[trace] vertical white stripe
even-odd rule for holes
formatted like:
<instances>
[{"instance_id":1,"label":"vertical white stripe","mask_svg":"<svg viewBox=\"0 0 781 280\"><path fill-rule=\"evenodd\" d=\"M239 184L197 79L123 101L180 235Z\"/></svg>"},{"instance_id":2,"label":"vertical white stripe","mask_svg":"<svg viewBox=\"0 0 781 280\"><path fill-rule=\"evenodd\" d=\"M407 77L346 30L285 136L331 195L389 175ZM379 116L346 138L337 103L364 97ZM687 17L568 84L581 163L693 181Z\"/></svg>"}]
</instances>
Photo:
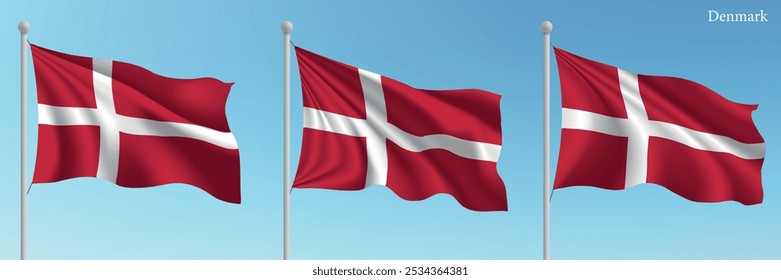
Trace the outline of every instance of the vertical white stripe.
<instances>
[{"instance_id":1,"label":"vertical white stripe","mask_svg":"<svg viewBox=\"0 0 781 280\"><path fill-rule=\"evenodd\" d=\"M367 169L366 186L377 185L387 185L388 162L386 143L386 139L382 129L388 126L386 106L381 81L381 75L361 69L358 69L365 102L366 116L369 129L366 134L367 156Z\"/></svg>"},{"instance_id":2,"label":"vertical white stripe","mask_svg":"<svg viewBox=\"0 0 781 280\"><path fill-rule=\"evenodd\" d=\"M97 173L96 177L115 183L117 178L119 154L119 133L116 122L116 115L112 85L112 61L103 59L93 59L93 84L97 110L100 132L100 147Z\"/></svg>"},{"instance_id":3,"label":"vertical white stripe","mask_svg":"<svg viewBox=\"0 0 781 280\"><path fill-rule=\"evenodd\" d=\"M639 91L638 78L636 74L626 71L622 69L618 69L618 75L621 93L623 98L629 123L626 127L628 131L628 145L626 167L625 189L638 184L645 183L647 179L647 171L649 132L648 130L650 125L645 107Z\"/></svg>"}]
</instances>

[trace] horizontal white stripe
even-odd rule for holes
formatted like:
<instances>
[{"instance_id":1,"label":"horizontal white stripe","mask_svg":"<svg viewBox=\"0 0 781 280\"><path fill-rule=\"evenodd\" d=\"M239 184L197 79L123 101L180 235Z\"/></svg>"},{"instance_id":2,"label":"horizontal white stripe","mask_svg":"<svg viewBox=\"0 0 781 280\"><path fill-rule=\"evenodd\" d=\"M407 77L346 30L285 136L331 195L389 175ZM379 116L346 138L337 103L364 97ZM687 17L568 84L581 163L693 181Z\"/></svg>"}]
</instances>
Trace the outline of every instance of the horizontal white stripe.
<instances>
[{"instance_id":1,"label":"horizontal white stripe","mask_svg":"<svg viewBox=\"0 0 781 280\"><path fill-rule=\"evenodd\" d=\"M38 123L42 124L62 126L77 125L100 125L99 116L97 113L97 109L93 108L65 107L52 106L44 104L38 104Z\"/></svg>"},{"instance_id":2,"label":"horizontal white stripe","mask_svg":"<svg viewBox=\"0 0 781 280\"><path fill-rule=\"evenodd\" d=\"M364 137L366 136L361 132L369 130L367 123L363 120L329 112L306 107L304 107L303 114L303 126L306 128L316 129L351 136L360 137Z\"/></svg>"},{"instance_id":3,"label":"horizontal white stripe","mask_svg":"<svg viewBox=\"0 0 781 280\"><path fill-rule=\"evenodd\" d=\"M663 138L678 142L696 149L708 151L729 153L744 159L759 159L764 158L766 148L764 143L743 143L728 137L694 130L674 124L656 121L648 121L650 136ZM562 108L562 128L592 131L610 135L626 137L628 134L630 123L625 119L611 117L591 112L574 109Z\"/></svg>"},{"instance_id":4,"label":"horizontal white stripe","mask_svg":"<svg viewBox=\"0 0 781 280\"><path fill-rule=\"evenodd\" d=\"M628 137L627 128L628 119L616 118L603 115L587 111L566 108L562 108L562 129L575 129L592 131L615 136Z\"/></svg>"},{"instance_id":5,"label":"horizontal white stripe","mask_svg":"<svg viewBox=\"0 0 781 280\"><path fill-rule=\"evenodd\" d=\"M720 135L698 131L674 124L656 121L650 121L652 136L664 138L684 144L692 148L709 151L729 153L744 159L760 159L765 157L765 143L742 143L731 138Z\"/></svg>"},{"instance_id":6,"label":"horizontal white stripe","mask_svg":"<svg viewBox=\"0 0 781 280\"><path fill-rule=\"evenodd\" d=\"M206 127L191 124L172 122L165 122L117 115L116 125L119 131L130 134L149 136L172 137L179 137L195 139L203 141L228 149L238 149L238 145L232 133L219 131ZM42 104L38 105L39 124L64 126L73 125L99 125L97 109L53 106Z\"/></svg>"},{"instance_id":7,"label":"horizontal white stripe","mask_svg":"<svg viewBox=\"0 0 781 280\"><path fill-rule=\"evenodd\" d=\"M419 152L431 149L443 149L465 158L495 162L497 162L501 151L501 145L466 140L443 134L435 134L423 136L418 136L410 134L390 124L386 126L380 127L385 131L379 131L379 135L384 135L389 139L404 149L415 152ZM364 131L368 131L369 128L365 120L345 116L310 108L304 107L304 127L352 136L359 137L365 137Z\"/></svg>"},{"instance_id":8,"label":"horizontal white stripe","mask_svg":"<svg viewBox=\"0 0 781 280\"><path fill-rule=\"evenodd\" d=\"M232 133L218 131L207 127L191 124L172 122L165 122L146 119L136 118L119 115L117 120L120 131L125 133L139 135L169 137L180 137L196 139L203 141L228 149L238 149L237 143Z\"/></svg>"}]
</instances>

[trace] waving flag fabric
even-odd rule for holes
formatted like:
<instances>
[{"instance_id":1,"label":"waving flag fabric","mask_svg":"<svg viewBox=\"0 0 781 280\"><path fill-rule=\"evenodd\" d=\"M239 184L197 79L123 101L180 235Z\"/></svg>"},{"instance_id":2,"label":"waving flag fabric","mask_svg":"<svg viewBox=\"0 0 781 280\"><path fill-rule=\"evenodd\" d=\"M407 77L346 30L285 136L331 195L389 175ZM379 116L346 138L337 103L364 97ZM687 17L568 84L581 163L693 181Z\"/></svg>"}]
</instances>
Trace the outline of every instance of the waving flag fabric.
<instances>
[{"instance_id":1,"label":"waving flag fabric","mask_svg":"<svg viewBox=\"0 0 781 280\"><path fill-rule=\"evenodd\" d=\"M591 186L614 190L623 190L642 183L656 183L689 200L700 202L717 202L733 200L748 205L762 203L763 197L761 170L765 154L765 144L750 116L758 106L734 103L698 83L679 78L634 74L622 69L586 59L556 48L555 52L560 76L562 97L562 123L561 146L554 184L554 189L572 186Z\"/></svg>"},{"instance_id":2,"label":"waving flag fabric","mask_svg":"<svg viewBox=\"0 0 781 280\"><path fill-rule=\"evenodd\" d=\"M38 98L38 148L33 183L45 183L80 177L95 177L126 187L147 187L175 183L183 183L193 185L226 202L240 203L239 155L237 143L229 128L225 112L226 102L232 83L224 83L212 78L188 79L177 79L160 76L138 66L122 62L70 55L31 45L35 69Z\"/></svg>"},{"instance_id":3,"label":"waving flag fabric","mask_svg":"<svg viewBox=\"0 0 781 280\"><path fill-rule=\"evenodd\" d=\"M506 189L496 170L502 144L501 121L499 104L500 96L486 91L474 89L440 91L416 89L389 78L326 58L296 46L296 53L302 81L304 126L303 141L300 160L293 187L300 188L321 188L339 190L360 190L373 185L385 185L405 200L422 200L439 193L450 194L464 207L478 211L507 211Z\"/></svg>"}]
</instances>

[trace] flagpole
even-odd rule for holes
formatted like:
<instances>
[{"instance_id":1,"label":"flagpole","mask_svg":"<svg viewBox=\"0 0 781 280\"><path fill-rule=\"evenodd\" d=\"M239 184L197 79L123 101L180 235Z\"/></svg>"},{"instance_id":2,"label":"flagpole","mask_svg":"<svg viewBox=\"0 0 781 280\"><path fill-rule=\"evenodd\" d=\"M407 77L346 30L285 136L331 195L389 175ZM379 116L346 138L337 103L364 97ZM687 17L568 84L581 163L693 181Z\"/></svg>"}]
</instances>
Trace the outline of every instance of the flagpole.
<instances>
[{"instance_id":1,"label":"flagpole","mask_svg":"<svg viewBox=\"0 0 781 280\"><path fill-rule=\"evenodd\" d=\"M18 29L21 35L21 106L20 115L21 119L20 144L20 208L20 260L27 260L27 200L26 183L27 163L26 159L27 145L27 47L26 49L27 36L30 26L27 22L23 21L18 24Z\"/></svg>"},{"instance_id":2,"label":"flagpole","mask_svg":"<svg viewBox=\"0 0 781 280\"><path fill-rule=\"evenodd\" d=\"M543 140L544 144L543 151L543 216L543 225L544 229L543 236L543 259L547 261L550 257L550 168L550 33L554 27L550 21L544 21L541 26L544 37L543 86L544 103Z\"/></svg>"},{"instance_id":3,"label":"flagpole","mask_svg":"<svg viewBox=\"0 0 781 280\"><path fill-rule=\"evenodd\" d=\"M283 220L284 226L283 235L283 260L289 260L290 221L290 186L289 177L290 154L289 150L290 136L290 60L290 33L293 27L292 23L288 21L284 21L281 26L283 34L284 52L283 58L284 62L283 86L284 98L284 138L283 165L284 163L283 172L283 208Z\"/></svg>"}]
</instances>

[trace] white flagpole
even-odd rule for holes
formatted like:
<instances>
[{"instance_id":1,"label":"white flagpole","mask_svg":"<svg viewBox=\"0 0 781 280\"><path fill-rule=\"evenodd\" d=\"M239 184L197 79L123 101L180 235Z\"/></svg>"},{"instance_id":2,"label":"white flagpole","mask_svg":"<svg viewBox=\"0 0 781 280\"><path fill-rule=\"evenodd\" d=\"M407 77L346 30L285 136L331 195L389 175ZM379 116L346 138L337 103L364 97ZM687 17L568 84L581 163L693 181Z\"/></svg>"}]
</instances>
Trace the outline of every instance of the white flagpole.
<instances>
[{"instance_id":1,"label":"white flagpole","mask_svg":"<svg viewBox=\"0 0 781 280\"><path fill-rule=\"evenodd\" d=\"M26 159L27 143L27 50L26 46L27 38L27 34L30 28L27 22L23 21L18 24L18 29L21 35L21 107L20 114L21 118L20 157L20 206L21 210L20 236L20 260L27 260L27 194L26 183L27 163Z\"/></svg>"},{"instance_id":2,"label":"white flagpole","mask_svg":"<svg viewBox=\"0 0 781 280\"><path fill-rule=\"evenodd\" d=\"M543 137L544 146L543 149L543 209L543 225L544 229L543 238L543 259L547 261L550 257L550 168L550 33L554 27L550 21L544 21L541 26L542 31L544 34L544 50L543 83L544 106Z\"/></svg>"},{"instance_id":3,"label":"white flagpole","mask_svg":"<svg viewBox=\"0 0 781 280\"><path fill-rule=\"evenodd\" d=\"M283 86L284 98L284 140L283 165L284 163L283 172L283 208L283 219L284 226L283 235L283 260L289 260L290 221L290 178L289 174L290 154L289 150L290 136L290 66L290 33L293 27L292 23L288 21L284 21L281 26L283 34L284 52L283 58L284 62Z\"/></svg>"}]
</instances>

